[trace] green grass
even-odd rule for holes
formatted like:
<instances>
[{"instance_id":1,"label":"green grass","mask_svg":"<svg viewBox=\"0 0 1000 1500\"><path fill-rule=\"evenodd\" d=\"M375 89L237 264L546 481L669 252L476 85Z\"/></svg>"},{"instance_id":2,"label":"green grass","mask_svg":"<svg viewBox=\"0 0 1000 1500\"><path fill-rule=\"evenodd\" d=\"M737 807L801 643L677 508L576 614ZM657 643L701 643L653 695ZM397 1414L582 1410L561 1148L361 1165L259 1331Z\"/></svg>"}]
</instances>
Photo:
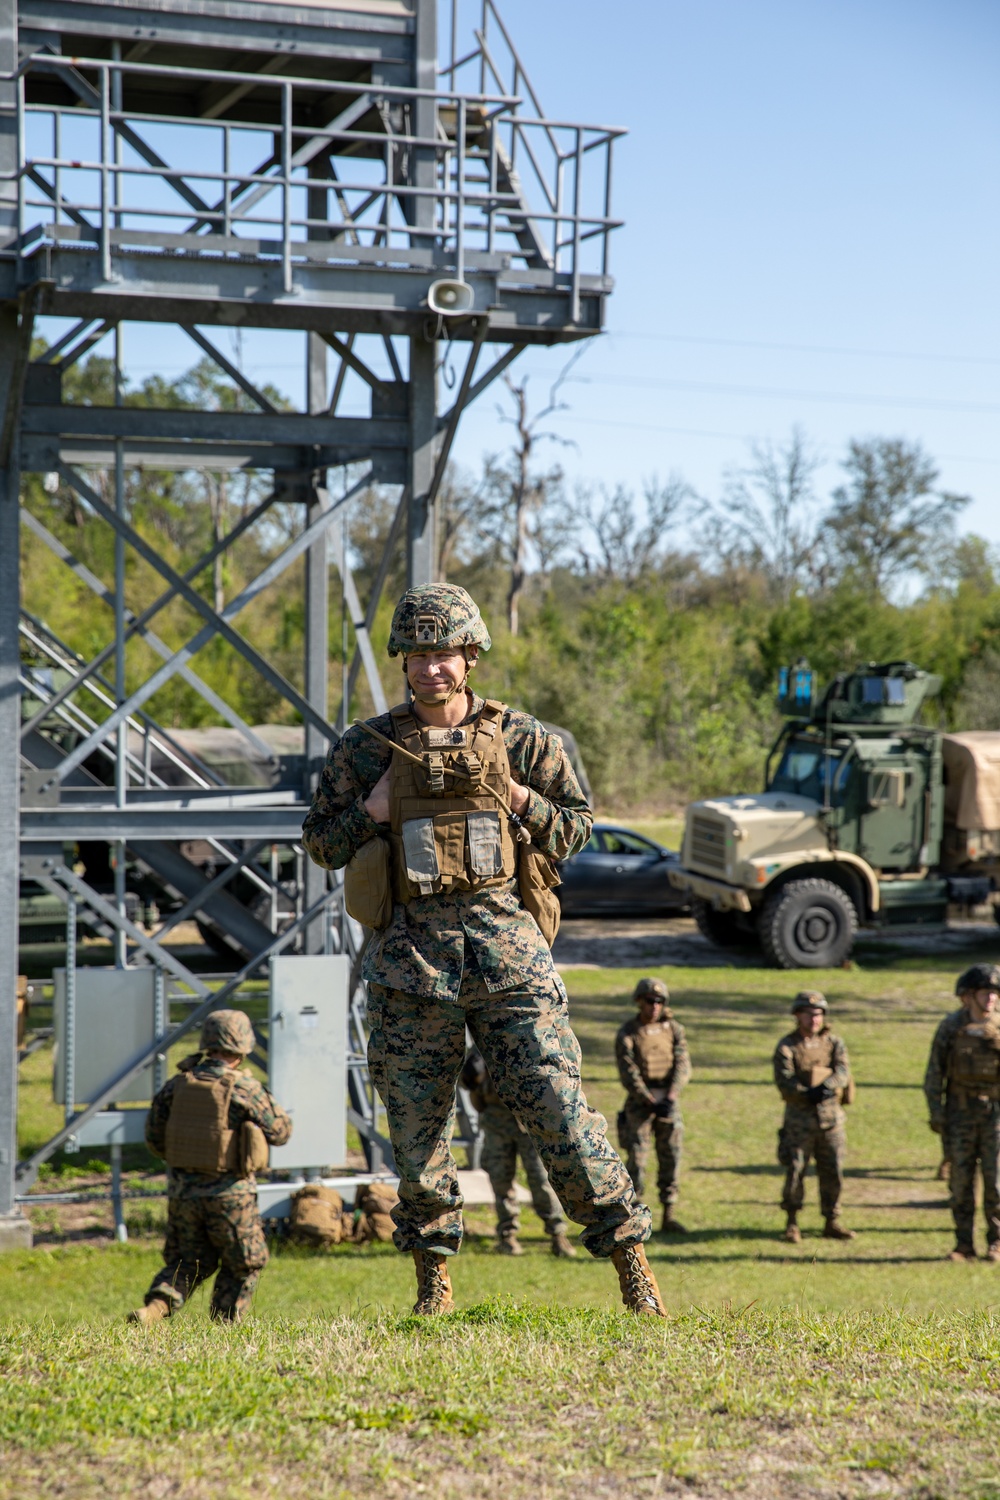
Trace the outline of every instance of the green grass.
<instances>
[{"instance_id":1,"label":"green grass","mask_svg":"<svg viewBox=\"0 0 1000 1500\"><path fill-rule=\"evenodd\" d=\"M160 1256L150 1235L123 1246L71 1246L0 1257L0 1495L345 1496L596 1497L742 1493L746 1499L885 1496L1000 1500L1000 1268L947 1264L951 1223L920 1087L932 1027L951 1006L955 959L911 958L871 946L857 968L809 976L826 991L860 1084L850 1117L845 1219L860 1235L847 1246L820 1239L814 1180L810 1178L801 1247L784 1245L774 1149L781 1108L768 1071L797 977L751 967L664 971L690 1040L696 1075L683 1100L687 1135L680 1214L692 1233L649 1248L672 1318L652 1327L619 1313L612 1269L582 1256L570 1264L552 1259L533 1215L525 1215L526 1256L516 1261L490 1254L488 1212L470 1214L471 1240L453 1268L458 1314L430 1324L410 1319L411 1266L389 1247L343 1248L321 1257L278 1251L261 1281L253 1315L239 1330L211 1326L202 1292L181 1317L147 1332L123 1327L121 1312L138 1301ZM620 1103L611 1044L639 970L574 970L566 975L590 1099L612 1117Z\"/></svg>"}]
</instances>

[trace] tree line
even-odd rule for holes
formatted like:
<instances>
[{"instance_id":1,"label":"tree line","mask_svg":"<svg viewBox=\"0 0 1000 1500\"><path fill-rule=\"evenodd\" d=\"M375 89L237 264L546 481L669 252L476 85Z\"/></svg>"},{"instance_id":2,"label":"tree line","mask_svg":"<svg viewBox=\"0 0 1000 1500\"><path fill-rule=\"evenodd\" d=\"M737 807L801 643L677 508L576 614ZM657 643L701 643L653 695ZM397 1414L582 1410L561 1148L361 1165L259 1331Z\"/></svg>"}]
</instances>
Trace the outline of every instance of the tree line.
<instances>
[{"instance_id":1,"label":"tree line","mask_svg":"<svg viewBox=\"0 0 1000 1500\"><path fill-rule=\"evenodd\" d=\"M842 480L825 497L817 491L818 457L799 428L784 443L752 445L745 464L724 474L717 497L700 496L679 474L650 479L640 495L625 485L569 488L559 461L561 380L534 406L529 381L508 379L498 417L507 442L470 474L451 467L442 486L438 537L441 576L469 587L482 606L496 645L476 669L479 689L571 729L578 739L602 808L646 813L676 807L695 796L759 788L765 754L779 727L773 688L779 665L806 655L822 680L866 660L910 659L942 676L944 688L927 713L944 727L1000 729L1000 557L983 538L958 534L957 522L969 499L941 489L936 465L919 444L884 435L854 438L841 457ZM129 520L181 571L248 515L270 491L270 475L135 470L126 473L125 500ZM108 641L111 611L26 528L23 537L24 604L73 652L88 660ZM89 569L110 586L114 574L113 537L80 497L57 476L27 475L22 502ZM304 523L300 497L288 491L193 583L219 609L273 558ZM299 562L239 616L238 627L294 683L301 686L304 574ZM218 637L193 665L251 723L290 721L294 712ZM173 382L157 376L123 392L126 404L221 410L254 409L246 395L206 359ZM349 551L362 600L377 576L396 505L396 493L373 489L348 503ZM66 372L63 399L101 405L115 403L112 362L94 355ZM167 727L211 723L211 711L193 689L177 678L149 702L149 711ZM129 606L141 610L163 587L151 567L130 554L125 578ZM336 705L342 676L340 580L331 570L330 702ZM382 654L394 599L406 582L402 551L393 560L372 634ZM176 599L153 622L158 635L175 647L194 633L195 616ZM160 660L138 638L128 646L127 682L131 688ZM350 715L370 710L366 687L360 681ZM107 495L111 477L96 470L88 481ZM286 404L277 390L264 388L276 407Z\"/></svg>"}]
</instances>

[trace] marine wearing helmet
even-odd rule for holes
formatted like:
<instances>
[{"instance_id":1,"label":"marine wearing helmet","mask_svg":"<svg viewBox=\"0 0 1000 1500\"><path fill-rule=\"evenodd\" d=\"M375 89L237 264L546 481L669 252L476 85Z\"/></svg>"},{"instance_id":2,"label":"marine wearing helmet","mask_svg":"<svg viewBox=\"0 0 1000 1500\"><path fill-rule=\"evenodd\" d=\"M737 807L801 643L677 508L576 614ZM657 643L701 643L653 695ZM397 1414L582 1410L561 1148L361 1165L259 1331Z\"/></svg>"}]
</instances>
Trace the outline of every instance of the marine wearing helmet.
<instances>
[{"instance_id":1,"label":"marine wearing helmet","mask_svg":"<svg viewBox=\"0 0 1000 1500\"><path fill-rule=\"evenodd\" d=\"M351 727L330 753L304 826L303 844L318 865L345 870L345 905L372 933L361 968L369 987L369 1062L386 1110L400 1185L394 1214L396 1247L415 1255L418 1315L445 1313L453 1304L447 1267L464 1233L454 1194L455 1166L448 1144L467 1019L505 1103L539 1144L547 1166L557 1171L566 1215L584 1226L583 1244L592 1254L614 1260L626 1306L643 1314L662 1315L663 1305L640 1246L649 1233L649 1211L637 1198L620 1159L582 1093L563 987L548 950L558 913L556 864L585 846L593 818L561 741L532 716L475 694L468 675L491 638L475 601L457 585L434 583L407 589L393 615L387 651L402 657L409 698L386 713ZM553 1024L562 1039L554 1055L548 1040Z\"/></svg>"}]
</instances>

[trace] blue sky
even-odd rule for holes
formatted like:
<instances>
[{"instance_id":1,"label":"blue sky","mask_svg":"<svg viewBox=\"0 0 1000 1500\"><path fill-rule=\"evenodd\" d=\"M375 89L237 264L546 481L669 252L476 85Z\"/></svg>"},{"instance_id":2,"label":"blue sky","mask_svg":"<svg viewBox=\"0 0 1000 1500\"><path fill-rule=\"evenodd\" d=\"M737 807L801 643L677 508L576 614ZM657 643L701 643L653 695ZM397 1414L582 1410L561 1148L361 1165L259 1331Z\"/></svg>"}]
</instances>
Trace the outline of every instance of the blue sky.
<instances>
[{"instance_id":1,"label":"blue sky","mask_svg":"<svg viewBox=\"0 0 1000 1500\"><path fill-rule=\"evenodd\" d=\"M613 6L588 0L503 0L503 13L549 116L628 127L616 164L615 212L626 221L615 237L608 335L591 342L564 391L571 408L558 418L558 430L577 445L557 452L573 481L641 486L645 477L679 471L703 496L718 497L725 469L746 462L749 440L783 442L798 422L824 458L818 492L830 493L848 438L875 434L919 440L939 464L943 487L974 497L961 523L1000 544L1000 310L997 294L1000 201L1000 5L990 0L651 0ZM219 344L254 376L301 396L301 354L291 336L247 332L239 349L220 331ZM125 329L125 365L135 381L155 370L174 375L201 356L180 330ZM470 469L509 440L489 392L463 420L455 456ZM565 361L565 350L532 352L520 361L540 402Z\"/></svg>"},{"instance_id":2,"label":"blue sky","mask_svg":"<svg viewBox=\"0 0 1000 1500\"><path fill-rule=\"evenodd\" d=\"M704 495L718 495L724 468L746 461L748 439L783 441L799 422L827 460L817 480L822 495L838 481L838 461L852 435L899 435L921 442L939 464L943 486L975 497L961 524L1000 543L1000 300L997 295L1000 204L1000 6L985 0L696 0L610 6L591 0L505 0L504 13L548 113L629 127L616 164L615 212L627 221L616 237L608 336L595 342L576 368L560 430L579 445L560 458L581 479L640 486L644 476L678 470ZM467 464L504 440L489 396L466 418L458 452ZM554 351L525 358L539 396L564 356Z\"/></svg>"}]
</instances>

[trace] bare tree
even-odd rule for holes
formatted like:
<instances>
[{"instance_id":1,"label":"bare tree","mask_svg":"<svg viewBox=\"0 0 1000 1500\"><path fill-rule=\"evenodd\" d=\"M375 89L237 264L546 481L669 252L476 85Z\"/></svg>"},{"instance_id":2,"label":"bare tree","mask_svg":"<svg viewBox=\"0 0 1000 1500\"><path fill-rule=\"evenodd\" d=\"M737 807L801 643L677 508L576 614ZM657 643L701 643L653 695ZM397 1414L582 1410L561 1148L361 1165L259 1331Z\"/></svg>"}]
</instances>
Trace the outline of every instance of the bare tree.
<instances>
[{"instance_id":1,"label":"bare tree","mask_svg":"<svg viewBox=\"0 0 1000 1500\"><path fill-rule=\"evenodd\" d=\"M902 575L913 572L929 573L936 570L942 543L952 535L956 513L968 503L970 498L933 489L939 473L920 445L901 439L872 438L850 442L844 465L849 481L833 491L833 507L824 526L836 561L855 570L880 594Z\"/></svg>"},{"instance_id":2,"label":"bare tree","mask_svg":"<svg viewBox=\"0 0 1000 1500\"><path fill-rule=\"evenodd\" d=\"M701 540L727 567L746 567L765 576L770 594L777 602L786 603L798 584L807 581L825 583L827 570L821 541L822 523L818 516L812 480L820 460L809 448L801 429L794 427L788 442L776 448L769 442L751 444L751 462L745 467L727 471L722 502L711 509Z\"/></svg>"},{"instance_id":3,"label":"bare tree","mask_svg":"<svg viewBox=\"0 0 1000 1500\"><path fill-rule=\"evenodd\" d=\"M486 535L491 536L506 554L509 566L509 583L507 597L507 622L511 635L517 635L519 627L519 606L526 579L531 543L541 541L547 556L551 554L542 531L535 535L531 522L562 493L563 474L559 465L540 473L533 467L537 446L546 441L573 447L572 442L541 426L547 419L569 408L559 397L559 391L580 355L580 350L564 366L550 389L548 403L532 415L528 399L528 375L518 383L508 376L503 377L513 405L513 412L498 407L499 420L514 427L516 438L507 456L494 455L486 459L482 489L481 525Z\"/></svg>"},{"instance_id":4,"label":"bare tree","mask_svg":"<svg viewBox=\"0 0 1000 1500\"><path fill-rule=\"evenodd\" d=\"M662 485L655 476L644 487L645 511L640 514L634 492L619 484L612 490L603 487L596 493L582 489L577 496L576 514L590 532L596 546L596 555L580 547L581 562L585 572L595 572L601 577L631 584L662 562L667 535L686 517L689 504L695 497L693 489L675 473Z\"/></svg>"}]
</instances>

